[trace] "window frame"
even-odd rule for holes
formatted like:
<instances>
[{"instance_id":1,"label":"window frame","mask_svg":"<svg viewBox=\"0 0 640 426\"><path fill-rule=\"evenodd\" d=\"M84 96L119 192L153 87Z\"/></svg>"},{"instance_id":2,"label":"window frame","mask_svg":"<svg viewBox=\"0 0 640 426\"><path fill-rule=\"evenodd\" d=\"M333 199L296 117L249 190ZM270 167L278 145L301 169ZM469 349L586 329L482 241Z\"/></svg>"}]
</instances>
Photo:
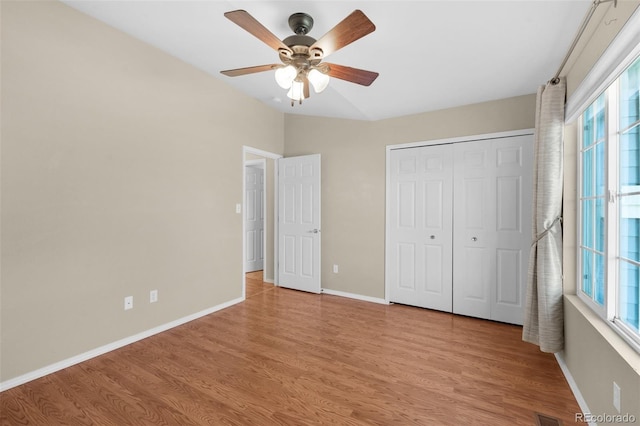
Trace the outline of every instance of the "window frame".
<instances>
[{"instance_id":1,"label":"window frame","mask_svg":"<svg viewBox=\"0 0 640 426\"><path fill-rule=\"evenodd\" d=\"M633 329L620 318L619 281L619 269L621 264L619 227L620 217L621 195L618 191L619 185L620 155L620 135L634 125L624 129L619 128L620 123L619 116L620 101L619 97L620 85L620 76L640 59L640 53L637 53L606 88L595 96L591 95L591 101L581 110L577 120L577 167L576 250L576 271L577 275L576 295L637 351L640 352L640 330ZM600 306L595 300L595 280L593 286L594 298L583 292L583 219L583 200L598 197L597 193L589 196L584 196L584 151L596 147L597 141L585 149L584 144L584 113L597 102L600 96L604 96L604 119L605 133L604 140L605 156L604 160L605 172L604 243L605 262L604 267L604 303ZM595 179L595 168L593 168L591 179ZM598 237L594 231L594 238Z\"/></svg>"},{"instance_id":2,"label":"window frame","mask_svg":"<svg viewBox=\"0 0 640 426\"><path fill-rule=\"evenodd\" d=\"M599 57L593 64L587 74L581 77L577 87L570 93L565 106L565 125L576 124L576 120L581 120L583 112L629 67L633 64L640 55L640 8L636 8ZM574 188L575 194L570 196L569 210L574 217L576 235L571 237L570 246L566 247L575 262L575 271L577 275L574 279L577 297L583 305L593 307L586 298L580 298L581 278L580 250L581 238L581 208L579 199L582 189ZM615 331L616 335L630 345L630 349L640 353L640 343L630 337L629 330L625 330L625 325L620 321L616 321L613 315L600 315L590 309L596 317L601 318L606 327ZM582 152L579 147L577 152L571 153L576 162L576 167L573 173L577 184L581 184L580 156ZM612 297L607 295L607 313L615 312L620 307L610 304L617 304L617 293ZM582 145L581 123L576 129L578 147ZM618 234L607 228L607 237ZM609 245L616 248L618 241L611 242L607 241Z\"/></svg>"}]
</instances>

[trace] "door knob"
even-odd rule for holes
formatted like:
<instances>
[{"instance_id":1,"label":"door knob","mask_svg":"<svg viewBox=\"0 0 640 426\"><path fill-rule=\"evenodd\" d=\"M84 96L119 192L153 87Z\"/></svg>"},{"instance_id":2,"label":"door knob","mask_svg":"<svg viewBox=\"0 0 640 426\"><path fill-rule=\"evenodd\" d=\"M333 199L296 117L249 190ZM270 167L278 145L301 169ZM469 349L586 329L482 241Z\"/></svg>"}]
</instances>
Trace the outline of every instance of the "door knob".
<instances>
[{"instance_id":1,"label":"door knob","mask_svg":"<svg viewBox=\"0 0 640 426\"><path fill-rule=\"evenodd\" d=\"M316 233L316 234L320 232L320 230L318 229L315 229L307 231L309 233Z\"/></svg>"},{"instance_id":2,"label":"door knob","mask_svg":"<svg viewBox=\"0 0 640 426\"><path fill-rule=\"evenodd\" d=\"M431 239L435 239L435 235L431 235L430 238Z\"/></svg>"},{"instance_id":3,"label":"door knob","mask_svg":"<svg viewBox=\"0 0 640 426\"><path fill-rule=\"evenodd\" d=\"M472 237L471 240L475 242L476 241L479 239L476 237Z\"/></svg>"}]
</instances>

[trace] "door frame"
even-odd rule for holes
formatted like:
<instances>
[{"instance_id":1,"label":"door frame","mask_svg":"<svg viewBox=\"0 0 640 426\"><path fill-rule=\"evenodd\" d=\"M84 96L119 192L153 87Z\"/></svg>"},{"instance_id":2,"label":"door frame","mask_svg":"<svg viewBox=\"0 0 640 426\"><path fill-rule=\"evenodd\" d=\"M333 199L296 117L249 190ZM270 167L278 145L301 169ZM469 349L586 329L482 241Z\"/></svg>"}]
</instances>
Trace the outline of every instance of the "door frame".
<instances>
[{"instance_id":1,"label":"door frame","mask_svg":"<svg viewBox=\"0 0 640 426\"><path fill-rule=\"evenodd\" d=\"M284 157L282 155L243 145L242 150L242 220L242 282L242 300L246 300L246 277L244 264L246 255L246 228L245 224L246 216L246 182L245 169L246 163L254 160L246 160L246 154L252 154L265 158L256 160L266 162L266 158L274 160L273 183L274 205L273 219L274 235L273 239L274 249L273 258L274 266L274 285L278 286L278 265L279 261L278 244L278 223L277 219L278 215L278 159ZM265 195L266 193L266 165L265 163ZM264 243L265 255L266 253L266 237ZM266 212L266 202L263 210Z\"/></svg>"},{"instance_id":2,"label":"door frame","mask_svg":"<svg viewBox=\"0 0 640 426\"><path fill-rule=\"evenodd\" d=\"M390 268L388 263L391 261L389 244L391 228L389 220L390 220L391 206L392 200L390 199L391 185L391 174L390 176L391 162L390 155L392 150L421 147L434 145L451 144L484 140L489 139L495 139L534 134L534 128L493 133L440 139L389 145L386 146L385 157L385 251L385 271L384 275L385 289L385 302L390 304L390 299L389 290L391 279L389 275Z\"/></svg>"}]
</instances>

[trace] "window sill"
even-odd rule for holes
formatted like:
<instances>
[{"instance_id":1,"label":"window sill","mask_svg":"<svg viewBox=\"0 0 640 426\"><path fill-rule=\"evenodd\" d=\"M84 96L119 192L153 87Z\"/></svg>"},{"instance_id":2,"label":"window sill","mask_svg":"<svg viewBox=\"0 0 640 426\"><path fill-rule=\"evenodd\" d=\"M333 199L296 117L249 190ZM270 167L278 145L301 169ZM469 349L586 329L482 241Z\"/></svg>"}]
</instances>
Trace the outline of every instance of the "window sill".
<instances>
[{"instance_id":1,"label":"window sill","mask_svg":"<svg viewBox=\"0 0 640 426\"><path fill-rule=\"evenodd\" d=\"M565 299L567 303L571 303L589 323L603 338L629 365L636 373L640 374L640 353L635 350L635 348L614 330L614 326L601 318L593 311L576 295L565 295Z\"/></svg>"}]
</instances>

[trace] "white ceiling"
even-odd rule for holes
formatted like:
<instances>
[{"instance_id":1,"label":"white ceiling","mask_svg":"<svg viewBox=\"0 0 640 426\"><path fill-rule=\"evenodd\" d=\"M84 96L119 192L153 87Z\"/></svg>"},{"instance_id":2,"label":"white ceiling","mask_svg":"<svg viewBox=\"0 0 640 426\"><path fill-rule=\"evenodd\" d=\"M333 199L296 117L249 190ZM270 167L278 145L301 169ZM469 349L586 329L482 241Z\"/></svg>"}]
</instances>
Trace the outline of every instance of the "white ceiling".
<instances>
[{"instance_id":1,"label":"white ceiling","mask_svg":"<svg viewBox=\"0 0 640 426\"><path fill-rule=\"evenodd\" d=\"M554 76L592 0L410 1L220 1L61 0L67 4L203 70L268 105L285 113L372 120L406 115L533 93L537 87ZM361 9L377 27L376 31L331 55L327 61L378 72L380 76L369 88L334 79L322 94L312 94L302 105L291 106L284 90L275 83L272 71L237 77L227 77L220 74L221 70L280 62L276 52L223 16L224 12L243 8L281 39L291 35L287 20L291 13L306 12L313 17L315 24L309 35L318 39L355 9Z\"/></svg>"}]
</instances>

